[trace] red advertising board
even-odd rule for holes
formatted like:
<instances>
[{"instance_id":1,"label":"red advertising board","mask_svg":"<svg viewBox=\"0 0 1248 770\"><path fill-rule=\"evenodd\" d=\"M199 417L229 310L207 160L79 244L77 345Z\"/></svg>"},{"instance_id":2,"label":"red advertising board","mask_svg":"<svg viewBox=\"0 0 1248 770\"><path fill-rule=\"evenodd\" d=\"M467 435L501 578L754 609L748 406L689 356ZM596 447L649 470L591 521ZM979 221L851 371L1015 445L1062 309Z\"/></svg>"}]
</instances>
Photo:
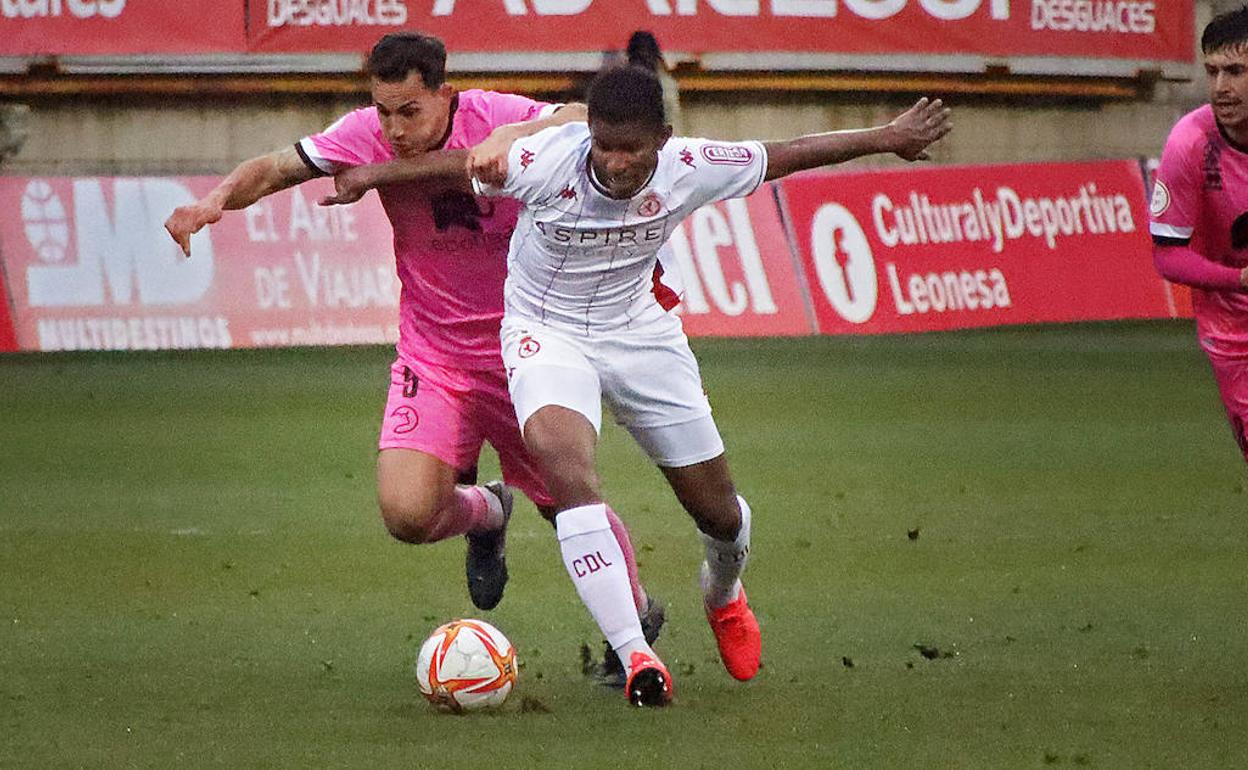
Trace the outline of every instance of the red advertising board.
<instances>
[{"instance_id":1,"label":"red advertising board","mask_svg":"<svg viewBox=\"0 0 1248 770\"><path fill-rule=\"evenodd\" d=\"M1001 57L1062 57L1156 61L1192 61L1194 9L1193 0L909 0L557 0L435 0L431 3L400 0L362 0L358 2L310 2L306 0L256 0L250 4L249 45L253 51L365 51L383 33L408 27L443 37L452 52L591 52L621 49L632 30L651 29L666 49L690 53L767 51L842 54L896 53Z\"/></svg>"},{"instance_id":2,"label":"red advertising board","mask_svg":"<svg viewBox=\"0 0 1248 770\"><path fill-rule=\"evenodd\" d=\"M166 0L0 0L0 56L52 55L56 54L93 55L161 53L178 54L216 52L241 52L246 48L245 7L242 0L196 0L192 2L170 2Z\"/></svg>"},{"instance_id":3,"label":"red advertising board","mask_svg":"<svg viewBox=\"0 0 1248 770\"><path fill-rule=\"evenodd\" d=\"M811 173L766 186L747 199L721 202L698 210L673 232L668 259L683 291L680 312L690 336L762 336L901 333L1025 323L1190 316L1190 295L1158 278L1153 270L1142 176L1131 160L1083 163L921 168L853 173ZM393 342L397 337L398 290L389 222L371 196L355 206L323 208L314 203L332 184L322 179L268 197L245 211L234 212L192 238L192 257L186 260L162 227L173 208L198 198L218 183L215 177L147 178L9 178L0 178L0 209L19 215L0 218L0 299L0 349L48 350L249 347Z\"/></svg>"},{"instance_id":4,"label":"red advertising board","mask_svg":"<svg viewBox=\"0 0 1248 770\"><path fill-rule=\"evenodd\" d=\"M809 284L820 331L826 334L910 332L1008 324L1174 316L1172 296L1153 270L1143 183L1138 165L1127 160L1085 163L931 168L869 173L804 175L783 181L780 186Z\"/></svg>"},{"instance_id":5,"label":"red advertising board","mask_svg":"<svg viewBox=\"0 0 1248 770\"><path fill-rule=\"evenodd\" d=\"M0 178L0 210L20 212L20 216L0 218L0 254L8 280L18 345L27 350L196 348L250 347L390 342L396 340L398 291L389 223L373 196L351 207L318 207L316 197L333 189L331 181L321 180L273 195L244 211L230 213L192 238L192 256L187 260L162 227L172 210L205 194L220 180L214 177L176 178Z\"/></svg>"},{"instance_id":6,"label":"red advertising board","mask_svg":"<svg viewBox=\"0 0 1248 770\"><path fill-rule=\"evenodd\" d=\"M0 268L0 352L10 352L18 350L16 335L11 316L11 308L9 296L6 290L4 276L4 270Z\"/></svg>"},{"instance_id":7,"label":"red advertising board","mask_svg":"<svg viewBox=\"0 0 1248 770\"><path fill-rule=\"evenodd\" d=\"M384 32L413 28L443 37L452 52L522 54L619 50L634 29L652 29L667 50L696 54L719 53L787 52L841 55L903 54L993 57L1059 57L1147 62L1191 62L1193 57L1194 0L787 0L432 0L199 0L190 3L155 0L0 0L0 56L145 54L366 52Z\"/></svg>"},{"instance_id":8,"label":"red advertising board","mask_svg":"<svg viewBox=\"0 0 1248 770\"><path fill-rule=\"evenodd\" d=\"M679 308L685 329L690 336L781 336L813 334L815 330L779 215L771 185L766 185L749 198L726 201L699 209L675 230L669 242L675 268L679 274L682 302Z\"/></svg>"}]
</instances>

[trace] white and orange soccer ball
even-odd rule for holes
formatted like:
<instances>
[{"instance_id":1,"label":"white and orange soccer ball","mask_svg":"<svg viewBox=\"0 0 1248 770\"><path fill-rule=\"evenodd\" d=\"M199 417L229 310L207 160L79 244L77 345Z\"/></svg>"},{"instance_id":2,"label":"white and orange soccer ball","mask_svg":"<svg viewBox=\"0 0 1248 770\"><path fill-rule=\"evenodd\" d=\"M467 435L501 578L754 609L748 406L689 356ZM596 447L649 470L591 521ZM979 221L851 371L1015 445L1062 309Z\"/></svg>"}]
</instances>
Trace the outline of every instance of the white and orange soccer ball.
<instances>
[{"instance_id":1,"label":"white and orange soccer ball","mask_svg":"<svg viewBox=\"0 0 1248 770\"><path fill-rule=\"evenodd\" d=\"M505 635L492 625L477 619L458 619L438 627L423 643L416 664L416 675L421 692L435 706L455 713L497 707L504 703L513 689L517 679L517 664L514 648Z\"/></svg>"}]
</instances>

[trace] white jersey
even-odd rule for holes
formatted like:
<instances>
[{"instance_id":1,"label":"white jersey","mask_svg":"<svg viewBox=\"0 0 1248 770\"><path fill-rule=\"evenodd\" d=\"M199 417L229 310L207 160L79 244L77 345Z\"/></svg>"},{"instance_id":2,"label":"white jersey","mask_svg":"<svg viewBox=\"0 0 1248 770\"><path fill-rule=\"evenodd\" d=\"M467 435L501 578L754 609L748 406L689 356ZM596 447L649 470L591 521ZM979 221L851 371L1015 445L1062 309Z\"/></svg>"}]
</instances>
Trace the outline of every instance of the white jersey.
<instances>
[{"instance_id":1,"label":"white jersey","mask_svg":"<svg viewBox=\"0 0 1248 770\"><path fill-rule=\"evenodd\" d=\"M766 151L760 142L727 143L695 138L671 138L659 153L657 168L636 195L624 201L609 197L595 178L589 160L590 134L586 123L571 123L547 129L514 143L508 157L508 178L500 189L475 183L478 193L513 197L525 204L511 239L505 293L505 314L580 333L644 323L665 313L653 293L655 257L676 226L696 209L714 201L749 195L763 182L767 166Z\"/></svg>"}]
</instances>

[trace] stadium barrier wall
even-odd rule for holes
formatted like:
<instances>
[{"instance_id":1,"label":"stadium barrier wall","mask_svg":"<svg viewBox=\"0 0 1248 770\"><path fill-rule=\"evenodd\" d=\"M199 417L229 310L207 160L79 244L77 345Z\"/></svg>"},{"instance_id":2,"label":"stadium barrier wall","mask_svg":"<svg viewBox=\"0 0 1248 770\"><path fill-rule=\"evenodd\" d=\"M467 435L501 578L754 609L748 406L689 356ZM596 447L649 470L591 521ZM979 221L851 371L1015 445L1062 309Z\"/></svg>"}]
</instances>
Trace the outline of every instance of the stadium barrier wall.
<instances>
[{"instance_id":1,"label":"stadium barrier wall","mask_svg":"<svg viewBox=\"0 0 1248 770\"><path fill-rule=\"evenodd\" d=\"M376 201L348 207L319 207L316 199L333 191L332 180L322 179L268 197L244 211L233 212L191 237L192 255L188 260L162 227L171 210L207 194L220 180L216 177L112 178L0 178L0 205L22 217L0 219L0 246L15 311L14 322L19 347L26 350L204 348L383 343L397 340L398 287L388 220Z\"/></svg>"},{"instance_id":2,"label":"stadium barrier wall","mask_svg":"<svg viewBox=\"0 0 1248 770\"><path fill-rule=\"evenodd\" d=\"M250 3L249 45L252 50L284 52L315 50L360 51L371 45L381 28L411 25L447 40L449 50L467 52L528 51L600 51L617 49L630 30L652 30L669 50L692 52L795 52L807 57L820 54L839 56L890 53L917 55L1055 56L1147 60L1192 61L1193 0L1117 3L1108 8L1075 9L1068 0L711 0L650 0L646 3L596 2L589 0L509 0L481 3L436 2L428 11L394 0L376 0L370 12L326 13L291 0Z\"/></svg>"},{"instance_id":3,"label":"stadium barrier wall","mask_svg":"<svg viewBox=\"0 0 1248 770\"><path fill-rule=\"evenodd\" d=\"M192 54L240 52L246 49L246 8L243 0L210 0L206 2L143 2L139 0L0 0L0 56L72 55L79 56L156 54Z\"/></svg>"},{"instance_id":4,"label":"stadium barrier wall","mask_svg":"<svg viewBox=\"0 0 1248 770\"><path fill-rule=\"evenodd\" d=\"M12 352L18 350L17 340L12 318L9 294L6 290L5 281L5 276L2 262L0 262L0 352ZM4 244L0 244L1 251Z\"/></svg>"},{"instance_id":5,"label":"stadium barrier wall","mask_svg":"<svg viewBox=\"0 0 1248 770\"><path fill-rule=\"evenodd\" d=\"M1144 182L1137 162L1125 161L919 168L871 173L800 175L778 184L810 293L819 331L825 334L859 334L927 331L1007 324L1169 317L1179 314L1171 290L1153 271Z\"/></svg>"},{"instance_id":6,"label":"stadium barrier wall","mask_svg":"<svg viewBox=\"0 0 1248 770\"><path fill-rule=\"evenodd\" d=\"M845 173L813 172L765 186L747 199L717 203L695 212L670 235L672 266L683 289L682 316L690 336L767 336L914 332L1023 323L1174 317L1191 313L1184 300L1153 272L1142 174L1133 160L1084 163L950 167ZM243 212L233 212L192 238L192 257L186 260L162 227L170 211L209 192L218 177L0 177L0 211L21 213L0 218L0 248L11 336L22 350L205 348L387 343L396 340L398 292L389 224L374 195L353 206L322 208L315 203L333 184L322 179L272 195ZM434 237L460 239L478 236L452 224ZM0 347L4 346L5 320L0 312Z\"/></svg>"},{"instance_id":7,"label":"stadium barrier wall","mask_svg":"<svg viewBox=\"0 0 1248 770\"><path fill-rule=\"evenodd\" d=\"M486 2L383 0L312 2L305 0L205 0L193 3L128 0L0 0L0 56L244 53L363 53L386 31L415 28L445 38L450 50L465 54L504 55L490 69L515 67L514 56L530 63L562 53L591 54L618 49L631 30L651 29L669 50L701 57L706 69L932 69L924 57L944 57L944 70L976 71L1005 62L1016 73L1087 74L1089 61L1132 77L1142 64L1193 62L1194 0L1126 0L1110 3L1072 3L1068 0L678 0L650 0L626 3L585 0L493 0ZM906 59L891 63L880 54L899 54ZM1062 58L1084 63L1062 65Z\"/></svg>"}]
</instances>

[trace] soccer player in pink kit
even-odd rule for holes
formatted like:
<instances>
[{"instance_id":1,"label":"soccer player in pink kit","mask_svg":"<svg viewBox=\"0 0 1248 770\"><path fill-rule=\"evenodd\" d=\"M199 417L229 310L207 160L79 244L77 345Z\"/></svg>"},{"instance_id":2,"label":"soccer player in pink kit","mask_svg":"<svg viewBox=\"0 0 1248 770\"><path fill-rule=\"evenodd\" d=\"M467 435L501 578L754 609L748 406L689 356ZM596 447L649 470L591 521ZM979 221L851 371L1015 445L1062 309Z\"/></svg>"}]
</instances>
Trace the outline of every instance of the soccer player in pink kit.
<instances>
[{"instance_id":1,"label":"soccer player in pink kit","mask_svg":"<svg viewBox=\"0 0 1248 770\"><path fill-rule=\"evenodd\" d=\"M478 198L462 191L429 196L422 188L397 186L380 191L380 199L393 227L397 269L401 282L400 333L380 435L377 474L379 508L386 527L395 538L410 543L430 543L465 534L468 541L466 568L470 595L477 608L491 609L500 602L506 582L505 531L513 503L510 490L499 481L481 486L455 483L460 479L475 483L475 465L484 440L497 449L506 484L519 488L550 518L553 504L522 441L510 401L500 355L499 335L506 253L520 205L514 200ZM469 163L483 171L499 160L513 140L549 126L585 119L584 105L550 105L514 95L474 90L457 92L445 81L445 48L438 38L408 32L385 35L374 47L368 60L373 105L349 113L321 133L303 139L293 147L243 162L204 199L174 211L165 226L189 258L192 233L221 218L223 210L241 209L278 190L357 165L421 156L433 150L481 147ZM647 597L638 580L628 532L616 516L610 528L628 565L635 605L648 621L647 636L656 636L663 620L663 606Z\"/></svg>"},{"instance_id":2,"label":"soccer player in pink kit","mask_svg":"<svg viewBox=\"0 0 1248 770\"><path fill-rule=\"evenodd\" d=\"M652 72L626 66L601 73L590 88L588 126L577 123L547 129L511 144L505 177L470 180L462 161L458 173L446 174L449 164L420 159L352 169L336 177L338 193L322 203L349 202L371 185L419 181L514 197L524 204L509 250L502 338L511 395L526 442L554 499L559 549L580 597L628 670L626 697L636 706L663 706L672 698L671 674L645 638L609 524L611 509L604 500L594 462L603 401L659 468L700 532L705 554L700 567L704 607L724 666L734 679L751 680L760 668L761 632L740 579L751 549L751 508L736 490L697 366L678 318L665 312L650 289L657 255L674 227L703 204L752 194L765 180L874 153L894 153L910 161L926 157L925 148L950 131L949 112L939 101L921 100L885 127L803 136L789 141L724 143L695 138L674 138L664 119L661 87Z\"/></svg>"},{"instance_id":3,"label":"soccer player in pink kit","mask_svg":"<svg viewBox=\"0 0 1248 770\"><path fill-rule=\"evenodd\" d=\"M1209 360L1238 445L1248 461L1248 6L1215 17L1204 29L1201 41L1210 102L1181 118L1169 134L1156 175L1151 207L1155 267L1165 279L1192 287L1199 342Z\"/></svg>"}]
</instances>

